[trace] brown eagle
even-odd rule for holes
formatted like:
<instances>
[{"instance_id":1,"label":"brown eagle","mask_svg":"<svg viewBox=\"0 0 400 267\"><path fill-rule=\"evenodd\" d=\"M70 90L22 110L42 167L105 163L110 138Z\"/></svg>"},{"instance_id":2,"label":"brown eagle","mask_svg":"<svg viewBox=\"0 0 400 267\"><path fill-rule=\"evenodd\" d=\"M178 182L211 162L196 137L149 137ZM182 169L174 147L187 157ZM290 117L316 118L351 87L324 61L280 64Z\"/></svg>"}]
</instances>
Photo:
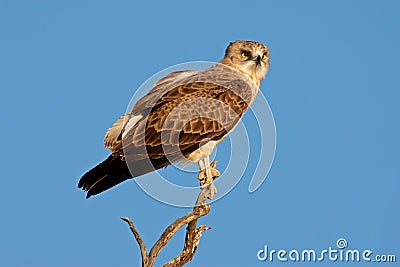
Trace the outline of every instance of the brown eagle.
<instances>
[{"instance_id":1,"label":"brown eagle","mask_svg":"<svg viewBox=\"0 0 400 267\"><path fill-rule=\"evenodd\" d=\"M175 162L189 162L198 163L201 173L206 179L206 183L213 187L208 197L212 198L216 191L213 185L213 176L218 176L218 171L210 165L209 157L215 146L227 136L235 127L252 102L259 91L260 83L264 78L269 68L270 55L267 46L261 43L250 41L236 41L229 44L226 50L224 58L217 64L203 71L192 70L173 72L156 82L151 90L133 106L132 111L120 117L106 133L104 146L112 151L108 158L86 173L80 180L78 186L87 192L87 198L100 193L124 181L167 166Z\"/></svg>"}]
</instances>

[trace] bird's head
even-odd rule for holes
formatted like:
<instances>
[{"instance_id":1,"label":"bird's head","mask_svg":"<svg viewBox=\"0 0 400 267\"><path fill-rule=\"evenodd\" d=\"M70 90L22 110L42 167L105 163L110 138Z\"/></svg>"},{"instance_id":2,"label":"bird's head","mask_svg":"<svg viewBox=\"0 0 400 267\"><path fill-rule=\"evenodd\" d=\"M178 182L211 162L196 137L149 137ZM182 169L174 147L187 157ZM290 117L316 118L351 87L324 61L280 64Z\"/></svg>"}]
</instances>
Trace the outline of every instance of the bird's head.
<instances>
[{"instance_id":1,"label":"bird's head","mask_svg":"<svg viewBox=\"0 0 400 267\"><path fill-rule=\"evenodd\" d=\"M230 43L225 52L225 57L221 61L221 63L237 68L239 70L243 73L248 75L258 86L261 80L263 80L269 69L270 53L268 47L262 43L251 41L244 41L241 40Z\"/></svg>"}]
</instances>

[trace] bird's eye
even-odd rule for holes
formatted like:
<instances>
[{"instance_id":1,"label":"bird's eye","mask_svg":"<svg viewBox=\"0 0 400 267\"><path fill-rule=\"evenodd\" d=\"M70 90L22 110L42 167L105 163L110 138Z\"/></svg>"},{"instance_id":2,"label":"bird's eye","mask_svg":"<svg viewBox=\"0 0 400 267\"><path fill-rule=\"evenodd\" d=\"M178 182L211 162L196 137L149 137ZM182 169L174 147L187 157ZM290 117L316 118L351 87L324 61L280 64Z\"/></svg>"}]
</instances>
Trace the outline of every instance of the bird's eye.
<instances>
[{"instance_id":1,"label":"bird's eye","mask_svg":"<svg viewBox=\"0 0 400 267\"><path fill-rule=\"evenodd\" d=\"M263 60L266 60L267 58L267 54L265 52L262 57Z\"/></svg>"},{"instance_id":2,"label":"bird's eye","mask_svg":"<svg viewBox=\"0 0 400 267\"><path fill-rule=\"evenodd\" d=\"M241 55L242 58L247 58L251 55L247 52L242 52Z\"/></svg>"}]
</instances>

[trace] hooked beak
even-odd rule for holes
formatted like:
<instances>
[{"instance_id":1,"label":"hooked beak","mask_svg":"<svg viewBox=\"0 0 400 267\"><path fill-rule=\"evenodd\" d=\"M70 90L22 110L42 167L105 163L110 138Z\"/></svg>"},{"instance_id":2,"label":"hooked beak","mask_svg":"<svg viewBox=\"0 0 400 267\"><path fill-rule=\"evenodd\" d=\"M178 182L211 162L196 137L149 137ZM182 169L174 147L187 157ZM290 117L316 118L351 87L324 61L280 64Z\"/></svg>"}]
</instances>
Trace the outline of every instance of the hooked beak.
<instances>
[{"instance_id":1,"label":"hooked beak","mask_svg":"<svg viewBox=\"0 0 400 267\"><path fill-rule=\"evenodd\" d=\"M257 65L261 65L261 57L259 54L256 59L255 60L255 61Z\"/></svg>"}]
</instances>

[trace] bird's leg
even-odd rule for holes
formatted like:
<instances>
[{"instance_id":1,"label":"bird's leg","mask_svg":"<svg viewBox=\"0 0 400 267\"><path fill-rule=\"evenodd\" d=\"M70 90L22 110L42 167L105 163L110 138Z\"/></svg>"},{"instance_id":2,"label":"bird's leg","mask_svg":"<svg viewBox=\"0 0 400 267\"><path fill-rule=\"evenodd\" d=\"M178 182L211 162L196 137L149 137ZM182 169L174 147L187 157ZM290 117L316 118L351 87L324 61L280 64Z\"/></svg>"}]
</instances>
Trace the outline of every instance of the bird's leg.
<instances>
[{"instance_id":1,"label":"bird's leg","mask_svg":"<svg viewBox=\"0 0 400 267\"><path fill-rule=\"evenodd\" d=\"M198 163L198 164L200 171L198 175L198 179L200 180L201 185L204 185L206 182L206 167L203 161L201 159ZM220 176L220 173L216 168L217 161L215 161L210 164L210 166L211 174L213 179L214 179Z\"/></svg>"},{"instance_id":2,"label":"bird's leg","mask_svg":"<svg viewBox=\"0 0 400 267\"><path fill-rule=\"evenodd\" d=\"M204 190L205 188L207 191L207 195L209 199L213 199L215 194L217 193L217 190L213 182L213 177L210 164L209 158L208 156L204 158L205 176ZM214 170L215 168L215 163L214 165Z\"/></svg>"},{"instance_id":3,"label":"bird's leg","mask_svg":"<svg viewBox=\"0 0 400 267\"><path fill-rule=\"evenodd\" d=\"M205 165L203 161L200 159L200 162L199 160L198 164L200 171L203 171L205 169Z\"/></svg>"},{"instance_id":4,"label":"bird's leg","mask_svg":"<svg viewBox=\"0 0 400 267\"><path fill-rule=\"evenodd\" d=\"M200 162L199 160L198 165L200 170L198 176L198 180L199 178L200 184L201 186L205 185L206 181L206 167L202 159L200 159Z\"/></svg>"}]
</instances>

